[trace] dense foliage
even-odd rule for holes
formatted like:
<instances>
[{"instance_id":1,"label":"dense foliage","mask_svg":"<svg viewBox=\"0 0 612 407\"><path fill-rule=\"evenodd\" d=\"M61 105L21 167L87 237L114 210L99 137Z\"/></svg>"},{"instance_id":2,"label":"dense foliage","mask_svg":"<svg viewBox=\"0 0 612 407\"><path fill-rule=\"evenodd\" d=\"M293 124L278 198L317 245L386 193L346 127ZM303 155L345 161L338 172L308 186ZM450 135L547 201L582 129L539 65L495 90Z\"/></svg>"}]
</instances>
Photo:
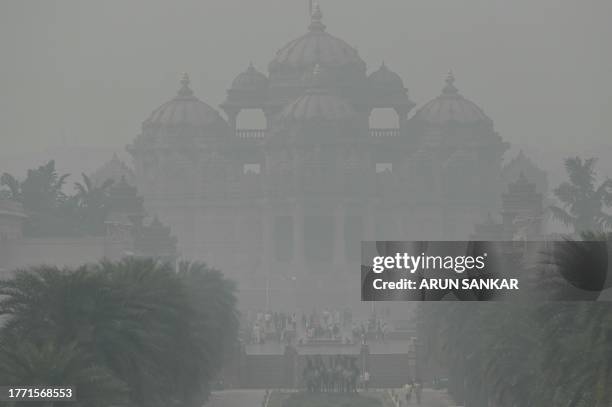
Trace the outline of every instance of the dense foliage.
<instances>
[{"instance_id":1,"label":"dense foliage","mask_svg":"<svg viewBox=\"0 0 612 407\"><path fill-rule=\"evenodd\" d=\"M124 215L132 222L134 243L137 254L144 257L154 257L169 261L176 257L177 243L169 228L155 218L150 222L144 222L145 214L143 198L139 196L136 187L128 185L124 178L118 182L109 179L97 185L85 174L81 175L81 181L74 183L72 194L65 191L69 174L58 175L54 160L37 168L28 170L25 179L21 180L5 172L0 178L0 198L9 199L21 203L27 216L24 223L23 232L26 237L61 237L104 236L107 231L105 223L112 213Z\"/></svg>"},{"instance_id":2,"label":"dense foliage","mask_svg":"<svg viewBox=\"0 0 612 407\"><path fill-rule=\"evenodd\" d=\"M450 392L457 402L468 407L537 407L541 406L578 407L609 407L612 394L612 371L609 364L612 359L612 305L608 303L556 303L540 304L443 302L427 304L422 309L427 355L448 368Z\"/></svg>"},{"instance_id":3,"label":"dense foliage","mask_svg":"<svg viewBox=\"0 0 612 407\"><path fill-rule=\"evenodd\" d=\"M68 194L65 189L69 174L58 174L53 160L35 169L29 169L25 178L21 180L8 173L4 173L0 178L0 198L7 198L21 203L28 217L24 226L25 235L35 237L62 236L102 235L106 232L104 222L112 209L113 180L108 180L99 185L95 185L87 175L83 174L81 182L74 182L74 192Z\"/></svg>"},{"instance_id":4,"label":"dense foliage","mask_svg":"<svg viewBox=\"0 0 612 407\"><path fill-rule=\"evenodd\" d=\"M561 184L553 191L557 199L561 202L561 206L553 205L549 208L554 218L570 227L578 234L586 232L599 232L612 228L612 216L609 212L612 207L612 179L608 178L596 186L597 175L595 171L596 159L592 158L582 160L579 156L565 159L565 166L569 180Z\"/></svg>"},{"instance_id":5,"label":"dense foliage","mask_svg":"<svg viewBox=\"0 0 612 407\"><path fill-rule=\"evenodd\" d=\"M470 407L609 407L612 403L612 302L481 303L443 302L424 304L420 310L424 348L429 361L448 368L449 391L458 403ZM612 180L606 179L596 186L595 160L575 157L564 161L569 178L555 189L554 194L563 205L550 207L553 217L571 227L575 233L573 238L567 238L556 244L553 259L544 259L542 264L554 267L566 280L587 294L583 297L569 296L576 293L565 292L561 298L596 299L602 290L610 287L609 276L611 235L604 234L612 228L612 217L606 210L612 206ZM555 298L554 292L549 290L550 298Z\"/></svg>"},{"instance_id":6,"label":"dense foliage","mask_svg":"<svg viewBox=\"0 0 612 407\"><path fill-rule=\"evenodd\" d=\"M91 266L62 270L52 267L41 267L18 271L13 278L0 283L0 313L6 321L0 332L0 383L25 385L76 385L79 402L75 406L161 406L201 407L208 394L208 384L221 364L222 357L234 342L237 329L235 286L219 272L199 263L182 263L177 272L167 265L150 260L128 258L116 263L104 262Z\"/></svg>"}]
</instances>

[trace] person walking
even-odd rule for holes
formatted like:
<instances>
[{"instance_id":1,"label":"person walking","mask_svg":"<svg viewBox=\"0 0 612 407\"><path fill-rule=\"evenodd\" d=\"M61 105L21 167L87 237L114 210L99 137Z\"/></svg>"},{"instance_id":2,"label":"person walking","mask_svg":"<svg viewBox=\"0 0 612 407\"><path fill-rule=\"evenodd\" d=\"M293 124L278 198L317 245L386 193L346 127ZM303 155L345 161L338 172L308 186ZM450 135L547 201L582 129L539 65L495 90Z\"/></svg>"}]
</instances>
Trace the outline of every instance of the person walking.
<instances>
[{"instance_id":1,"label":"person walking","mask_svg":"<svg viewBox=\"0 0 612 407\"><path fill-rule=\"evenodd\" d=\"M405 394L406 404L408 407L411 403L413 390L413 386L412 381L404 386L405 390Z\"/></svg>"},{"instance_id":2,"label":"person walking","mask_svg":"<svg viewBox=\"0 0 612 407\"><path fill-rule=\"evenodd\" d=\"M421 405L422 396L423 386L420 380L417 380L415 384L415 393L417 404L417 405Z\"/></svg>"},{"instance_id":3,"label":"person walking","mask_svg":"<svg viewBox=\"0 0 612 407\"><path fill-rule=\"evenodd\" d=\"M368 371L366 369L363 374L363 387L364 391L368 391L369 387L370 375Z\"/></svg>"}]
</instances>

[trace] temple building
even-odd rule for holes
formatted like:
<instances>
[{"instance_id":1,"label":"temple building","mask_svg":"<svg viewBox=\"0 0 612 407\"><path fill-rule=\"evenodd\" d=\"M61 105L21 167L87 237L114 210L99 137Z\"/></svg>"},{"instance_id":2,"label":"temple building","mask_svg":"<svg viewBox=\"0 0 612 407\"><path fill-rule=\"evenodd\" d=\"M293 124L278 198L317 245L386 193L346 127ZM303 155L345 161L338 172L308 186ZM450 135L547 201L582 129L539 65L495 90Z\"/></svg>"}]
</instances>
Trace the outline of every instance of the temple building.
<instances>
[{"instance_id":1,"label":"temple building","mask_svg":"<svg viewBox=\"0 0 612 407\"><path fill-rule=\"evenodd\" d=\"M291 304L309 308L317 298L324 298L328 306L358 303L360 248L361 240L427 239L466 240L487 213L500 213L503 191L502 158L509 145L496 133L493 122L480 107L462 95L451 72L444 81L440 95L416 109L400 76L384 63L368 75L367 64L349 44L327 32L319 6L315 7L306 33L282 47L269 64L267 75L250 65L233 80L220 107L224 115L194 95L188 75L182 77L177 94L152 112L142 125L142 131L128 147L134 163L134 179L149 215L156 216L176 234L183 258L203 260L240 282L242 306L256 308ZM248 110L260 111L266 121L258 128L241 128L239 115ZM391 126L377 127L371 117L380 109L392 112L395 117Z\"/></svg>"}]
</instances>

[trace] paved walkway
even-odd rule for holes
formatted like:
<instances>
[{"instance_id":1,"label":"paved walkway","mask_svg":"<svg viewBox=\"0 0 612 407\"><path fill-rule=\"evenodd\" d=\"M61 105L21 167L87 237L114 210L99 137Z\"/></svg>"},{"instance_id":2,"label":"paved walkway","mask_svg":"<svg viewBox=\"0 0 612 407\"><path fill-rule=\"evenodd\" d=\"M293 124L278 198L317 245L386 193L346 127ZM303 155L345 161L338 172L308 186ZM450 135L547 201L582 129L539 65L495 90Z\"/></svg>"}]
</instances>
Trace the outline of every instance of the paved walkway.
<instances>
[{"instance_id":1,"label":"paved walkway","mask_svg":"<svg viewBox=\"0 0 612 407\"><path fill-rule=\"evenodd\" d=\"M423 398L420 407L447 407L456 406L452 402L448 397L445 392L438 391L430 389L424 389L423 394ZM408 404L408 407L418 407L415 397L413 396L411 404ZM402 402L402 406L406 407L405 399Z\"/></svg>"},{"instance_id":2,"label":"paved walkway","mask_svg":"<svg viewBox=\"0 0 612 407\"><path fill-rule=\"evenodd\" d=\"M236 390L213 391L208 402L204 407L260 407L264 398L265 390L238 389Z\"/></svg>"},{"instance_id":3,"label":"paved walkway","mask_svg":"<svg viewBox=\"0 0 612 407\"><path fill-rule=\"evenodd\" d=\"M203 407L260 407L264 397L265 390L237 389L235 390L230 390L216 391L212 392L209 402ZM416 401L413 397L412 403L406 406L405 400L402 400L402 407L450 407L454 405L448 398L444 392L428 389L424 389L422 402L420 406L416 405Z\"/></svg>"}]
</instances>

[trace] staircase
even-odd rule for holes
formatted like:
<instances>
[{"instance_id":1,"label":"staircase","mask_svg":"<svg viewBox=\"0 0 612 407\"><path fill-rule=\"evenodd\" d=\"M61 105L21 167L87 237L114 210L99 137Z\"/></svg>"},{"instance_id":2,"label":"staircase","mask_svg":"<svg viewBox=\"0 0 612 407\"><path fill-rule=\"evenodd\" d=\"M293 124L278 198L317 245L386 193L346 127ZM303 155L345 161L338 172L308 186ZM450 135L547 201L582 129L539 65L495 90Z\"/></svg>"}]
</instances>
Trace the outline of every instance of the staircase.
<instances>
[{"instance_id":1,"label":"staircase","mask_svg":"<svg viewBox=\"0 0 612 407\"><path fill-rule=\"evenodd\" d=\"M248 355L246 362L246 374L244 387L257 389L276 388L284 387L286 379L285 376L285 363L283 355Z\"/></svg>"},{"instance_id":2,"label":"staircase","mask_svg":"<svg viewBox=\"0 0 612 407\"><path fill-rule=\"evenodd\" d=\"M408 354L374 354L369 356L370 386L376 388L397 388L402 386L407 383L410 379L414 379L413 361Z\"/></svg>"}]
</instances>

